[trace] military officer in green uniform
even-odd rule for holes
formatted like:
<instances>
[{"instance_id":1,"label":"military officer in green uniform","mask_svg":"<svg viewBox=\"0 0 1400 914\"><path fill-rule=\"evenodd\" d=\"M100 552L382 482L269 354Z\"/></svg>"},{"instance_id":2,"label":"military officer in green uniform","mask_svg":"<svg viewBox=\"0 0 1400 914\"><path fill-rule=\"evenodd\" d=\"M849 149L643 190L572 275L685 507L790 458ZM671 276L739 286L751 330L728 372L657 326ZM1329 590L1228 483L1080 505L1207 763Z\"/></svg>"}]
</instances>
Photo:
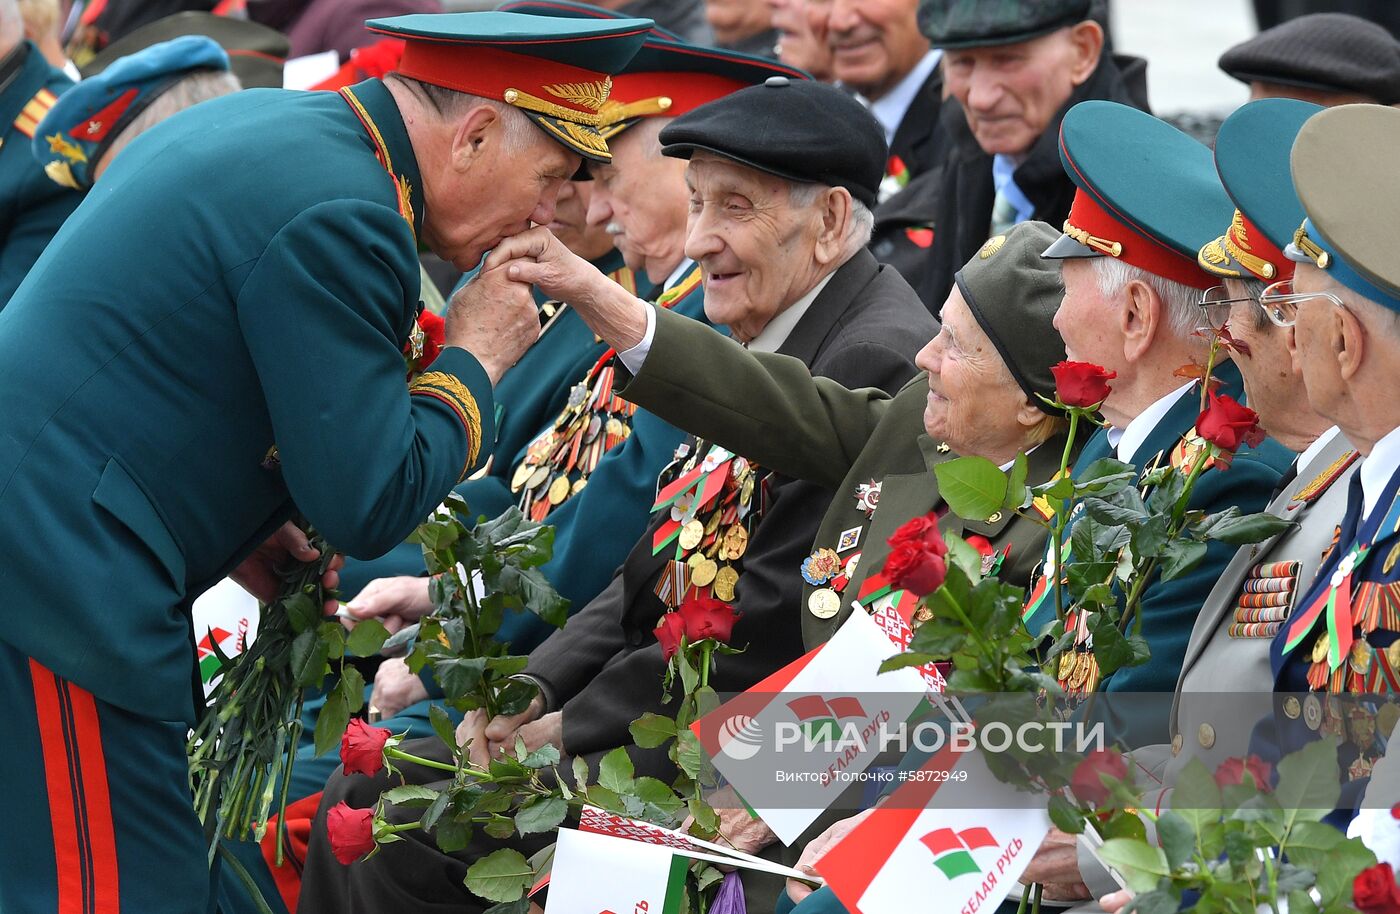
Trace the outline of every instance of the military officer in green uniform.
<instances>
[{"instance_id":1,"label":"military officer in green uniform","mask_svg":"<svg viewBox=\"0 0 1400 914\"><path fill-rule=\"evenodd\" d=\"M1249 402L1273 437L1298 455L1266 510L1295 523L1289 530L1269 540L1239 549L1206 598L1190 635L1169 718L1170 745L1149 746L1135 752L1137 763L1158 774L1163 790L1156 798L1164 809L1170 802L1169 790L1190 758L1199 758L1213 771L1221 760L1247 754L1250 728L1240 722L1260 717L1272 704L1269 644L1311 582L1344 511L1349 480L1356 470L1358 453L1331 422L1313 410L1301 390L1300 368L1292 364L1284 318L1259 304L1265 284L1292 278L1295 265L1282 253L1304 215L1289 174L1289 156L1297 131L1320 107L1291 99L1269 99L1247 104L1226 120L1217 137L1214 162L1237 209L1227 230L1200 250L1197 263L1220 282L1201 295L1206 319L1213 328L1227 328ZM1118 887L1081 844L1079 856L1081 879L1095 898Z\"/></svg>"},{"instance_id":2,"label":"military officer in green uniform","mask_svg":"<svg viewBox=\"0 0 1400 914\"><path fill-rule=\"evenodd\" d=\"M492 13L402 17L371 24L408 42L399 73L333 93L243 92L207 103L155 127L121 155L47 248L0 319L0 550L0 585L11 608L0 644L0 686L17 739L0 764L15 797L0 851L0 908L18 911L90 910L204 911L209 897L207 843L191 807L183 743L195 714L194 658L187 604L209 584L230 574L265 598L275 591L274 564L315 555L285 524L297 512L346 553L370 557L401 541L491 446L491 384L539 332L529 287L488 270L448 316L447 349L409 388L402 353L419 301L417 238L465 270L505 236L551 219L554 196L583 160L608 157L598 118L609 77L634 54L650 21L587 24Z\"/></svg>"},{"instance_id":3,"label":"military officer in green uniform","mask_svg":"<svg viewBox=\"0 0 1400 914\"><path fill-rule=\"evenodd\" d=\"M1307 395L1313 408L1334 421L1364 456L1352 482L1336 542L1304 596L1273 640L1278 753L1285 754L1320 735L1338 737L1343 791L1333 823L1345 828L1400 713L1400 603L1400 415L1392 392L1400 364L1400 275L1387 253L1400 233L1392 207L1400 188L1379 150L1400 136L1400 112L1380 106L1348 105L1321 112L1304 124L1292 151L1292 175L1307 218L1286 252L1299 263L1293 280L1269 287L1262 299L1292 322Z\"/></svg>"},{"instance_id":4,"label":"military officer in green uniform","mask_svg":"<svg viewBox=\"0 0 1400 914\"><path fill-rule=\"evenodd\" d=\"M68 77L48 63L34 44L24 39L24 24L15 0L0 0L0 310L2 310L56 231L81 200L81 195L51 182L30 155L29 146L39 124L60 95L74 84Z\"/></svg>"}]
</instances>

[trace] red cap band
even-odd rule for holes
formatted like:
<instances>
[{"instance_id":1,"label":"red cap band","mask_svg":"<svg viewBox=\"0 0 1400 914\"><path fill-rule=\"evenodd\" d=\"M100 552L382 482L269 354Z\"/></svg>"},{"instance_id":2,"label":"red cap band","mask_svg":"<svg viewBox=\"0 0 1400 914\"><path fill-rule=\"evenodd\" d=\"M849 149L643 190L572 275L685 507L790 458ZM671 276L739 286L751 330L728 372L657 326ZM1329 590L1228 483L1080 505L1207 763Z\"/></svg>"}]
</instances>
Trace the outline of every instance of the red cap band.
<instances>
[{"instance_id":1,"label":"red cap band","mask_svg":"<svg viewBox=\"0 0 1400 914\"><path fill-rule=\"evenodd\" d=\"M602 100L593 90L601 87L608 78L606 74L564 64L538 57L514 53L495 47L409 38L396 71L407 77L445 88L485 98L504 100L507 90L546 96L551 105L566 110L585 122L596 117ZM576 92L577 88L591 91Z\"/></svg>"},{"instance_id":2,"label":"red cap band","mask_svg":"<svg viewBox=\"0 0 1400 914\"><path fill-rule=\"evenodd\" d=\"M1144 234L1112 215L1081 188L1077 188L1069 216L1065 224L1065 233L1081 243L1159 276L1193 288L1207 289L1217 281L1200 269L1195 260Z\"/></svg>"},{"instance_id":3,"label":"red cap band","mask_svg":"<svg viewBox=\"0 0 1400 914\"><path fill-rule=\"evenodd\" d=\"M662 97L670 99L670 104L660 111L649 112L654 116L673 117L682 115L702 105L726 96L751 84L719 75L695 72L641 72L621 74L613 77L613 87L608 100L625 105L647 99Z\"/></svg>"},{"instance_id":4,"label":"red cap band","mask_svg":"<svg viewBox=\"0 0 1400 914\"><path fill-rule=\"evenodd\" d=\"M102 109L80 122L69 131L69 135L84 142L102 142L141 92L138 88L132 87Z\"/></svg>"}]
</instances>

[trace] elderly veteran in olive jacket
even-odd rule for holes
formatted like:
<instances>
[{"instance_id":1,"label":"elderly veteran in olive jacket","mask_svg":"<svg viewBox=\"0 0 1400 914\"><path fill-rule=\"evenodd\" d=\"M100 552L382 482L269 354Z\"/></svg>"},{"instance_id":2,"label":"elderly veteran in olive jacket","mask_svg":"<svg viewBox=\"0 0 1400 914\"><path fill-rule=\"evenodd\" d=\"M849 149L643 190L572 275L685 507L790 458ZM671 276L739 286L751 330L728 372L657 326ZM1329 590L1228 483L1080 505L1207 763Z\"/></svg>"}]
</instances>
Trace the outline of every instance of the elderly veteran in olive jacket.
<instances>
[{"instance_id":1,"label":"elderly veteran in olive jacket","mask_svg":"<svg viewBox=\"0 0 1400 914\"><path fill-rule=\"evenodd\" d=\"M511 274L573 304L594 329L617 347L635 376L620 393L697 435L749 456L778 472L828 486L835 493L814 543L814 555L827 548L836 553L847 576L842 593L854 596L867 574L880 568L887 553L885 538L907 519L944 507L932 467L958 454L978 455L1008 466L1021 451L1030 453L1029 483L1047 482L1059 467L1064 420L1046 411L1038 396L1054 393L1050 367L1065 358L1062 343L1051 323L1061 292L1055 270L1038 255L1059 234L1045 223L1027 223L989 241L960 272L945 305L942 330L915 359L924 372L892 398L876 389L852 390L811 375L800 361L779 355L748 352L730 340L708 338L638 300L605 286L587 265L541 231L508 240L497 252L525 257L507 268ZM1045 542L1046 527L1022 516L1002 516L989 523L967 522L945 511L941 526L980 544L1005 581L1027 584ZM836 585L813 560L806 568L809 580L800 614L807 648L827 641L849 612L850 599L814 596ZM671 127L662 136L669 155L693 150L686 133Z\"/></svg>"}]
</instances>

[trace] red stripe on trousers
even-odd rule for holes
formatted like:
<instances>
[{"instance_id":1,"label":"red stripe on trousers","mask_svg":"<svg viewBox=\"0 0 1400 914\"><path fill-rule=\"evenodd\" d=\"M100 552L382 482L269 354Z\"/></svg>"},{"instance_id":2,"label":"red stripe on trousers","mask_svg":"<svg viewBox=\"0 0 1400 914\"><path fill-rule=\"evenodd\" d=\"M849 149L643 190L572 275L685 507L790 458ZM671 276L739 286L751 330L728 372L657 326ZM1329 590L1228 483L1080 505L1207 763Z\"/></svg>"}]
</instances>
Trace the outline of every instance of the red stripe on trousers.
<instances>
[{"instance_id":1,"label":"red stripe on trousers","mask_svg":"<svg viewBox=\"0 0 1400 914\"><path fill-rule=\"evenodd\" d=\"M90 693L66 682L32 659L30 663L41 742L57 870L58 914L117 914L120 908L117 859L106 768L95 700ZM84 864L90 867L91 882L84 882ZM65 721L64 702L70 709L70 718Z\"/></svg>"}]
</instances>

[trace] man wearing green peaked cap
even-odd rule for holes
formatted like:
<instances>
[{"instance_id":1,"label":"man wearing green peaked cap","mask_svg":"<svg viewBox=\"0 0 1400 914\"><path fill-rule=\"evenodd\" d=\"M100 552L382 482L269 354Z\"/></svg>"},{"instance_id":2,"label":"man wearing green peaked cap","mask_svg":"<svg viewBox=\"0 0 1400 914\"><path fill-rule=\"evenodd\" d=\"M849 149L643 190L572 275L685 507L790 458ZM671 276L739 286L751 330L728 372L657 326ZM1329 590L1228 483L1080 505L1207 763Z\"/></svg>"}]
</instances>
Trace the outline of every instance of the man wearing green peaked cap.
<instances>
[{"instance_id":1,"label":"man wearing green peaked cap","mask_svg":"<svg viewBox=\"0 0 1400 914\"><path fill-rule=\"evenodd\" d=\"M584 159L607 160L599 115L610 81L640 45L650 20L591 23L494 13L403 17L370 24L407 42L400 72L328 94L264 90L226 96L161 123L125 152L51 242L0 319L0 578L9 620L0 639L0 689L20 737L0 766L17 799L0 854L0 910L205 912L209 893L208 843L191 807L184 744L198 702L188 606L210 584L229 574L266 599L275 589L274 564L316 555L288 521L297 512L339 549L367 558L398 544L491 447L491 385L539 333L530 287L489 272L447 314L446 347L428 372L406 386L404 349L419 306L418 241L465 270L502 239L551 218L556 193Z\"/></svg>"}]
</instances>

